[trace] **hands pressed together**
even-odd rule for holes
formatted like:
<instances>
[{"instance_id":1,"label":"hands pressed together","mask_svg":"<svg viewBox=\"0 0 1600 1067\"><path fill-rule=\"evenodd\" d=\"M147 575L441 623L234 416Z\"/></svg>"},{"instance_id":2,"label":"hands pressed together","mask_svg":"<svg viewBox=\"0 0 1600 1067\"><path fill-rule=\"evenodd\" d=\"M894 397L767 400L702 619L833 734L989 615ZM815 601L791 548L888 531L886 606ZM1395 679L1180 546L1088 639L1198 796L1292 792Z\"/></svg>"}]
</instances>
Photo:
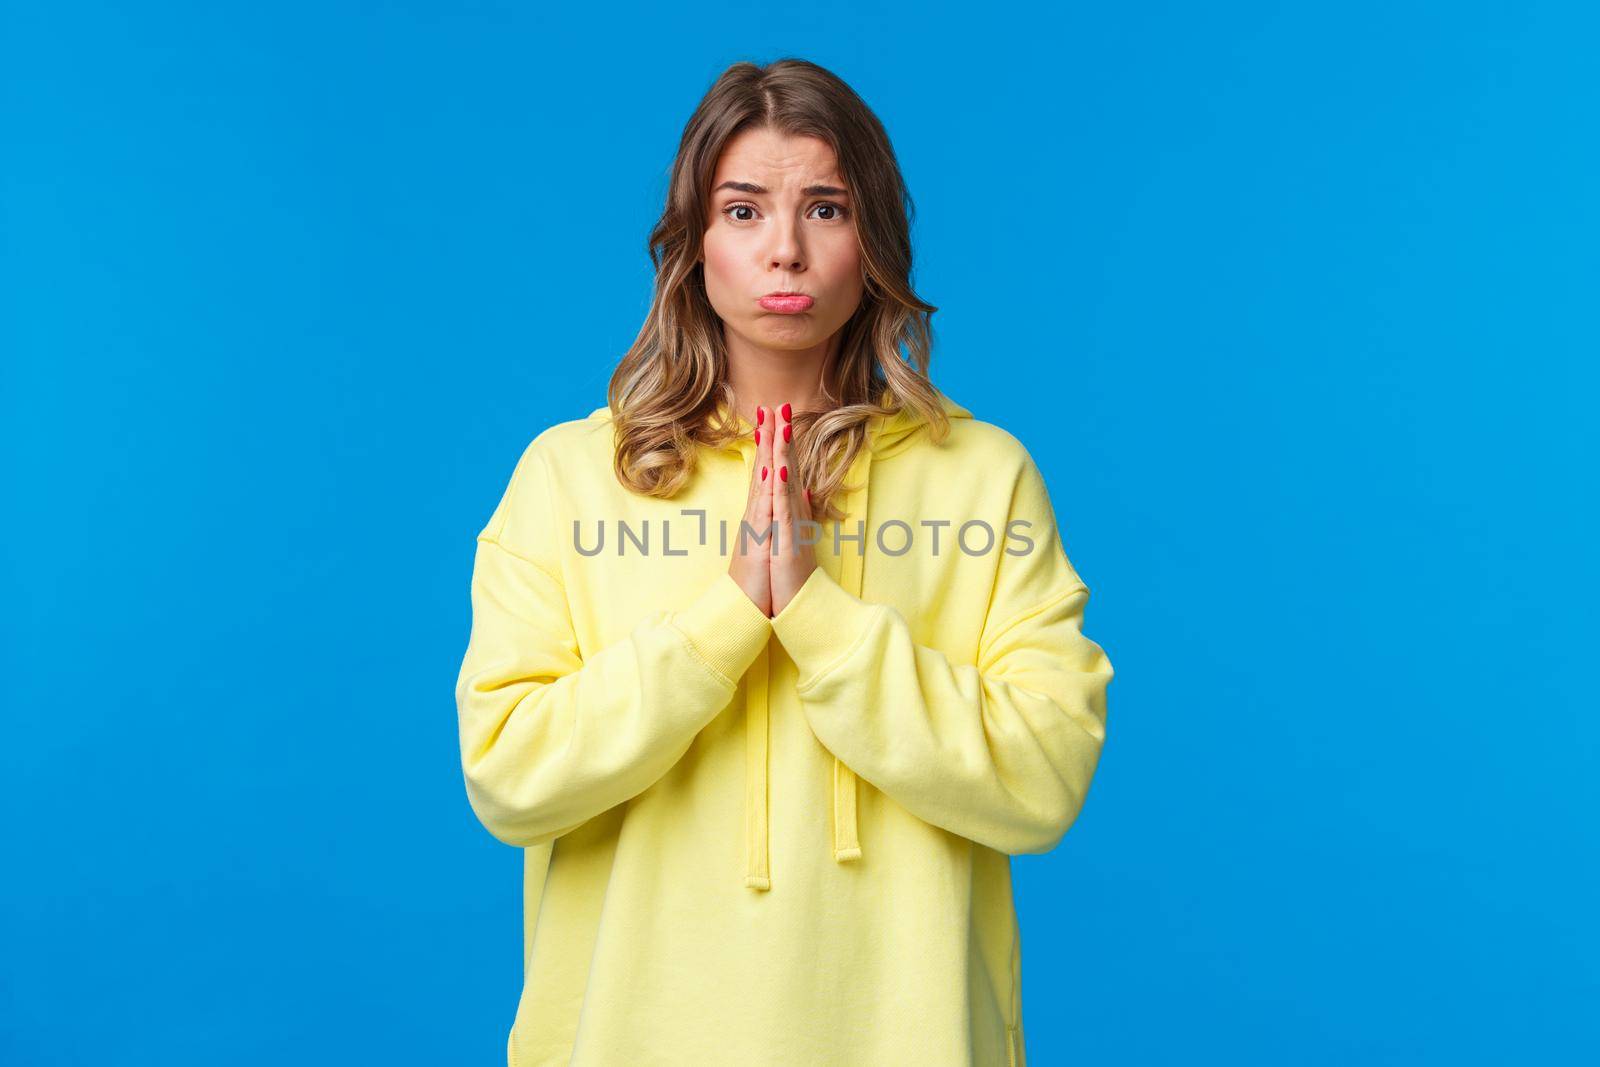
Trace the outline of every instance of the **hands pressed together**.
<instances>
[{"instance_id":1,"label":"hands pressed together","mask_svg":"<svg viewBox=\"0 0 1600 1067\"><path fill-rule=\"evenodd\" d=\"M792 408L787 402L776 409L757 407L755 435L757 450L743 522L750 528L739 527L729 573L769 618L781 612L817 566L811 541L817 528L800 525L812 520L808 490L803 488L789 461L792 433L790 419ZM809 529L807 539L800 535Z\"/></svg>"}]
</instances>

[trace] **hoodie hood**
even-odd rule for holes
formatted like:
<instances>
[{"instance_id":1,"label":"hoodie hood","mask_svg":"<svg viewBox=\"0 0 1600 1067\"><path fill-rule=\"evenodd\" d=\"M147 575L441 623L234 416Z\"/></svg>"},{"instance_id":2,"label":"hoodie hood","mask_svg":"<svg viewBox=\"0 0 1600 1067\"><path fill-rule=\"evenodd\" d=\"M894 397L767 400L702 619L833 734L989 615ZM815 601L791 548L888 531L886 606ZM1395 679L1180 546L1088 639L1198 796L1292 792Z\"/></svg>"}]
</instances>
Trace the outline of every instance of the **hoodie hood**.
<instances>
[{"instance_id":1,"label":"hoodie hood","mask_svg":"<svg viewBox=\"0 0 1600 1067\"><path fill-rule=\"evenodd\" d=\"M757 656L746 675L746 867L744 885L757 890L770 890L768 767L769 729L769 648ZM860 449L849 468L838 504L845 517L839 523L848 532L859 522L867 529L874 460L889 457L912 447L925 424L920 417L903 407L889 415L875 415L869 420L867 446ZM833 854L836 862L848 862L862 856L857 819L857 775L835 756L831 781ZM840 587L861 599L873 549L870 535L859 552L842 551L838 558ZM734 417L743 434L723 449L744 456L747 476L757 450L752 433L755 427L740 415ZM949 420L973 419L971 412L942 393L937 394L940 405ZM610 408L599 408L590 417L608 415ZM726 405L718 403L717 413L726 414Z\"/></svg>"}]
</instances>

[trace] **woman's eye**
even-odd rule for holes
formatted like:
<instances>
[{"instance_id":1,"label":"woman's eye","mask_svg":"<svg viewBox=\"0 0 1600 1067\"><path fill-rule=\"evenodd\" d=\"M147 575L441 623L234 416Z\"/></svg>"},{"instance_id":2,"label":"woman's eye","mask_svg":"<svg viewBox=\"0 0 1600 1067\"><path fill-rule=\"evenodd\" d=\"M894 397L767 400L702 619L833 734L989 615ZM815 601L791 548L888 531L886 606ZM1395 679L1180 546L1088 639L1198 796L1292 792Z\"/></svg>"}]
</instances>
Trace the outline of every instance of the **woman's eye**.
<instances>
[{"instance_id":1,"label":"woman's eye","mask_svg":"<svg viewBox=\"0 0 1600 1067\"><path fill-rule=\"evenodd\" d=\"M722 213L732 221L743 222L753 221L754 214L756 210L752 205L744 204L734 204L722 209ZM848 212L843 206L832 202L817 204L813 210L830 213L818 216L824 221L836 221L847 216Z\"/></svg>"}]
</instances>

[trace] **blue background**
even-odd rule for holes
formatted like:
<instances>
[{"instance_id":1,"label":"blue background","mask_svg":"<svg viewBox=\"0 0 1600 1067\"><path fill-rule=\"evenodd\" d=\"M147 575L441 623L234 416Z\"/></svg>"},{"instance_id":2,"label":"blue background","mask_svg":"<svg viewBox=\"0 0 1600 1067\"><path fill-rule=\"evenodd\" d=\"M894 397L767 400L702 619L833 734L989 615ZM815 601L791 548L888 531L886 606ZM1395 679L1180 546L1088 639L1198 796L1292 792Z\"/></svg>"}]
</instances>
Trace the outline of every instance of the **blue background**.
<instances>
[{"instance_id":1,"label":"blue background","mask_svg":"<svg viewBox=\"0 0 1600 1067\"><path fill-rule=\"evenodd\" d=\"M884 118L916 199L917 288L936 305L936 383L1023 440L1046 471L1071 556L1094 591L1086 628L1114 658L1110 737L1090 804L1057 852L1016 860L1031 1063L1591 1063L1600 1051L1595 646L1597 259L1596 23L1575 3L1145 4L931 11L920 5L545 11L531 4L98 4L13 3L3 38L3 317L5 834L0 1059L15 1064L499 1063L520 987L520 856L475 823L461 784L452 688L468 632L471 541L534 433L592 410L646 310L652 273L643 249L684 119L724 65L801 54L843 75Z\"/></svg>"}]
</instances>

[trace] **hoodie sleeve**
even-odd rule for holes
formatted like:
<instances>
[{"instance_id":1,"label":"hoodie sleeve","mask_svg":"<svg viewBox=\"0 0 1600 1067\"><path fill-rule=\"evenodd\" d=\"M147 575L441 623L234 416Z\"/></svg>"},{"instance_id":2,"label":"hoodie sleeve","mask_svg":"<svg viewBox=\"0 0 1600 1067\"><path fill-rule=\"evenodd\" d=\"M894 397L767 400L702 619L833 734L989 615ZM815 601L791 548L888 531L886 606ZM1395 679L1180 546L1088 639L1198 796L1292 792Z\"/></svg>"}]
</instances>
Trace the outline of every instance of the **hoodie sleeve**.
<instances>
[{"instance_id":1,"label":"hoodie sleeve","mask_svg":"<svg viewBox=\"0 0 1600 1067\"><path fill-rule=\"evenodd\" d=\"M679 608L640 619L626 636L584 658L580 653L561 576L547 462L537 440L526 450L489 524L477 535L471 587L472 628L456 687L462 765L470 806L483 825L499 840L525 848L555 839L651 786L686 752L696 734L730 702L739 680L771 636L770 620L725 570Z\"/></svg>"},{"instance_id":2,"label":"hoodie sleeve","mask_svg":"<svg viewBox=\"0 0 1600 1067\"><path fill-rule=\"evenodd\" d=\"M916 642L911 625L895 607L859 599L818 566L771 624L799 671L798 693L815 737L849 768L921 820L1006 854L1047 852L1056 846L1082 809L1104 743L1111 664L1103 649L1081 632L1089 592L1062 550L1044 481L1029 457L1015 476L1008 530L996 532L996 551L1015 553L1001 556L974 664L955 661L942 651Z\"/></svg>"}]
</instances>

